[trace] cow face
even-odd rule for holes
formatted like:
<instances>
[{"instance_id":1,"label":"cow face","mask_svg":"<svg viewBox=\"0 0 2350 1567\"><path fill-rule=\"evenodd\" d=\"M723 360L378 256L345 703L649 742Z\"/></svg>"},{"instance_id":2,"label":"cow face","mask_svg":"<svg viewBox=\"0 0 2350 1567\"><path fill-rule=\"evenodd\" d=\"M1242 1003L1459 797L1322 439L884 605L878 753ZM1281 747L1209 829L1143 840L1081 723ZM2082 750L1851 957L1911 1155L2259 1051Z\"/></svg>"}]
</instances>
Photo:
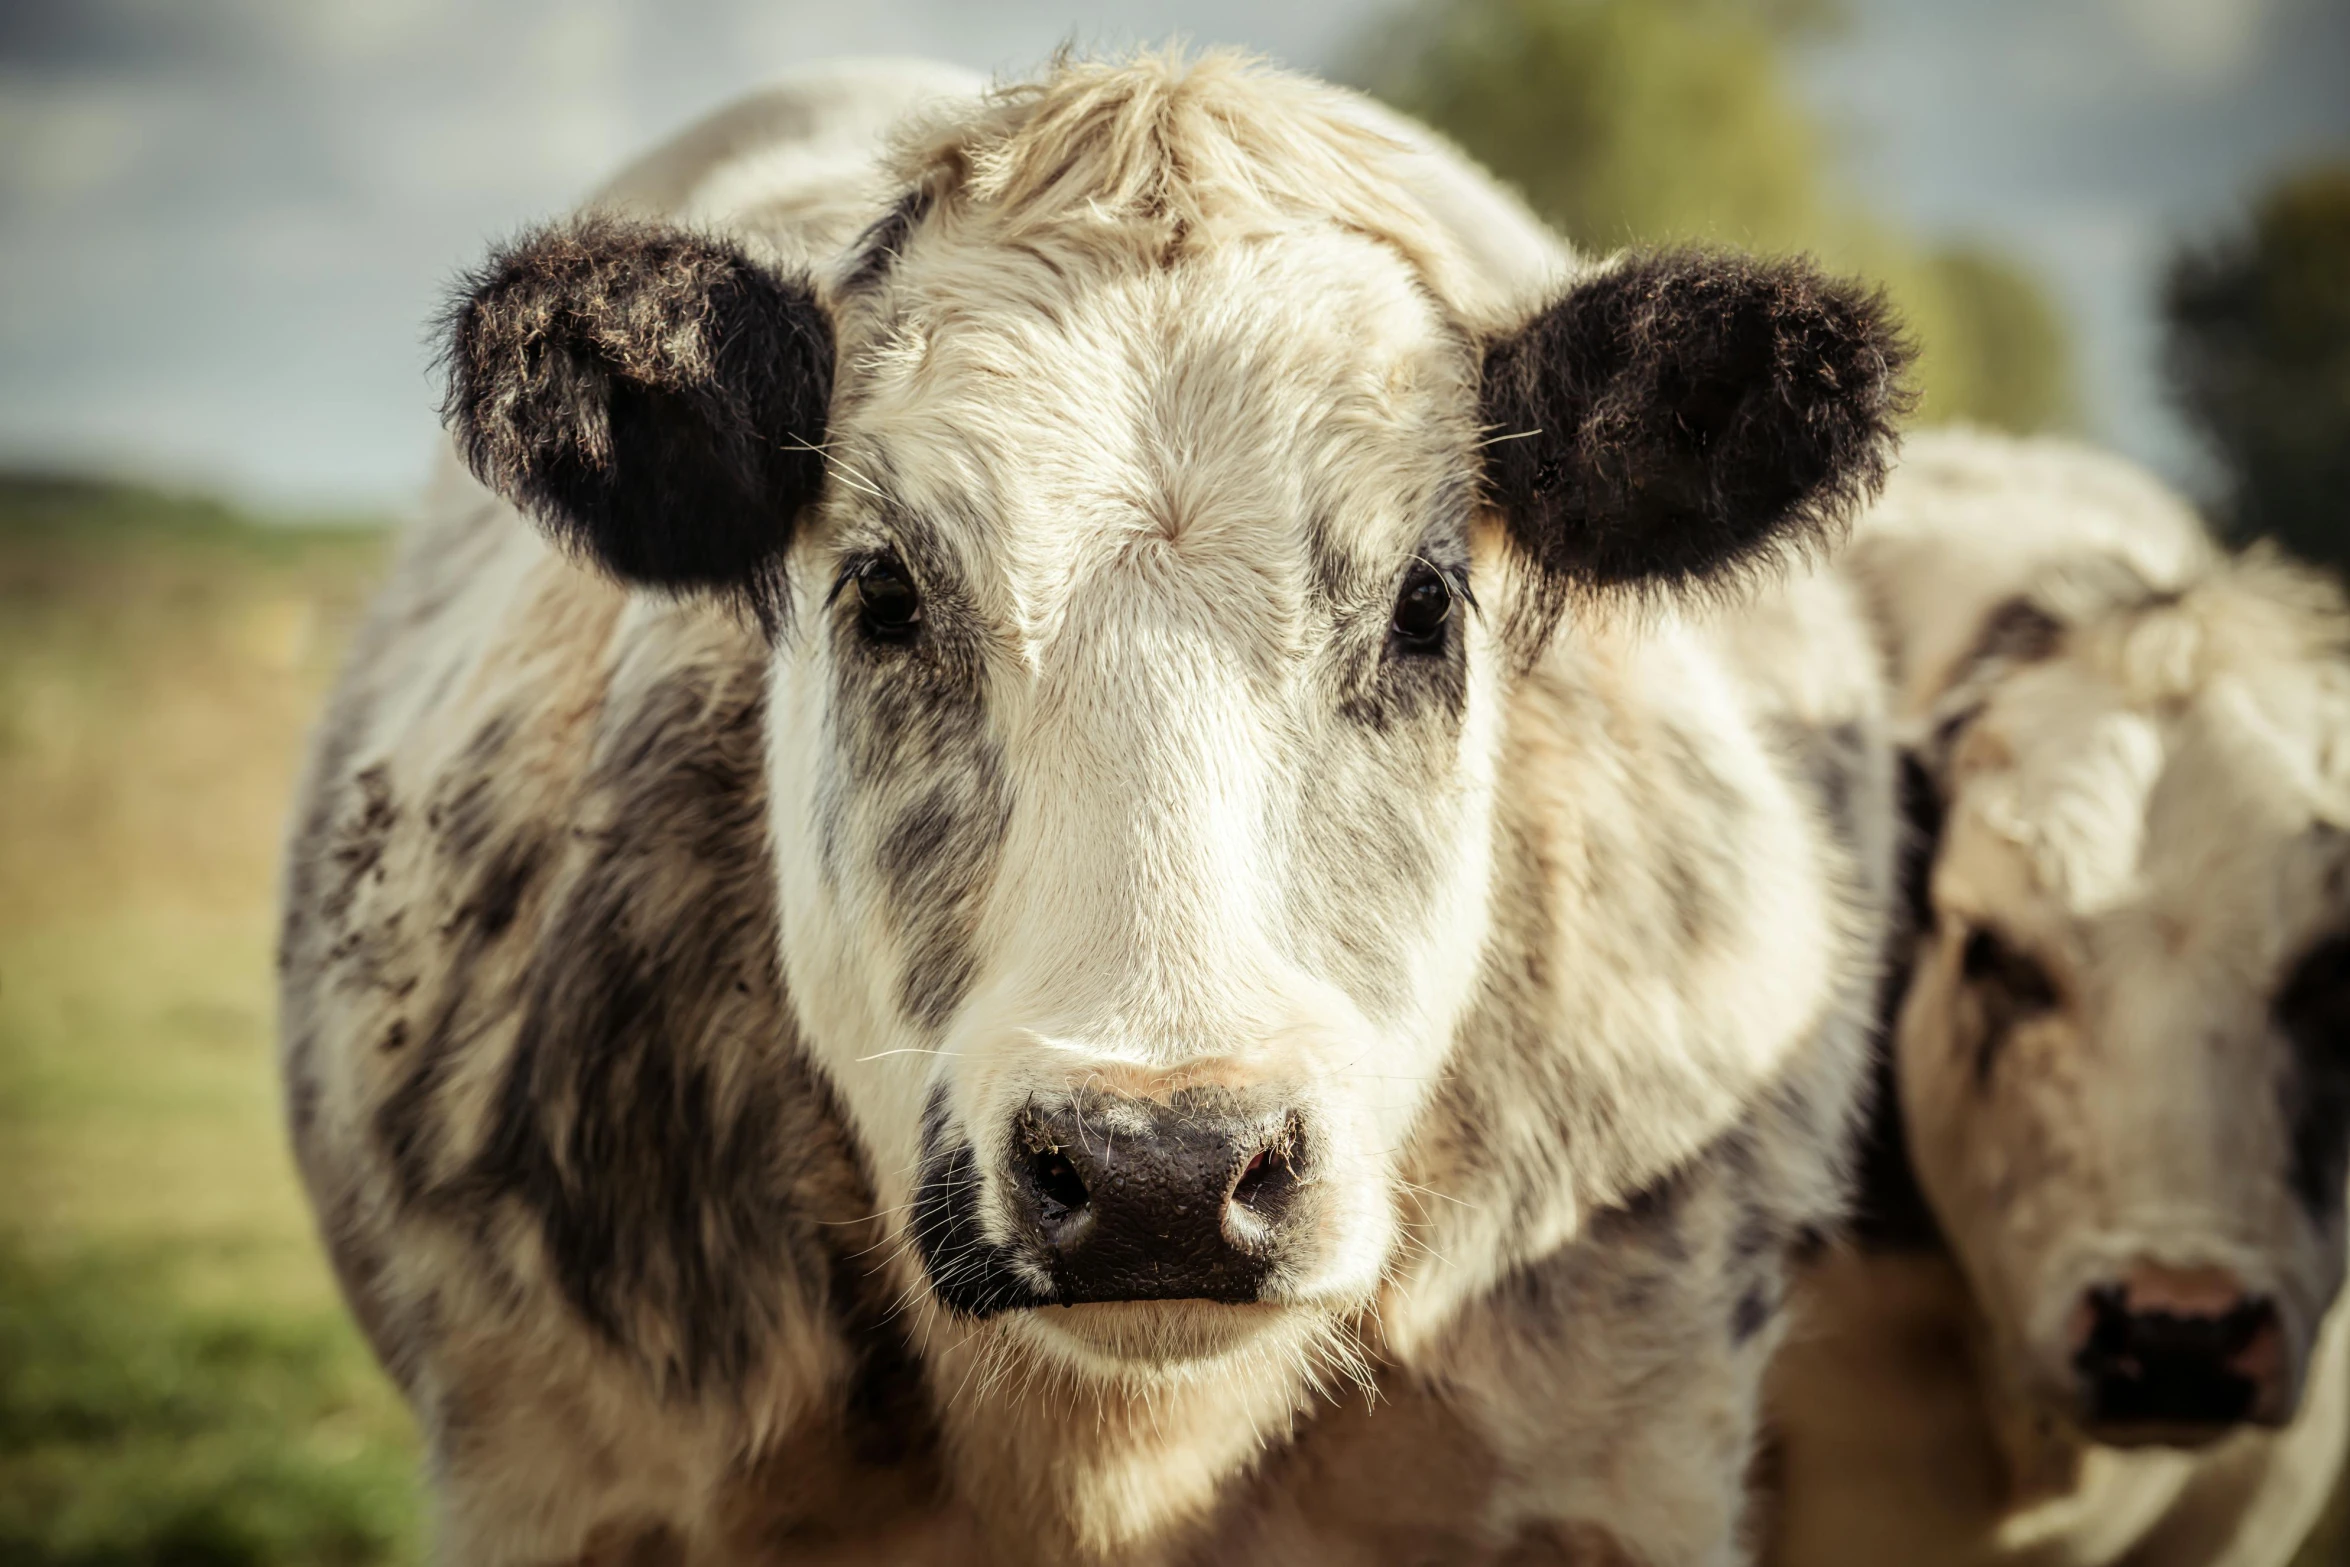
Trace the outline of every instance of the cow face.
<instances>
[{"instance_id":1,"label":"cow face","mask_svg":"<svg viewBox=\"0 0 2350 1567\"><path fill-rule=\"evenodd\" d=\"M2314 1335L2343 1279L2345 1148L2350 1132L2350 777L2350 672L2339 660L2339 605L2283 568L2259 560L2223 570L2183 596L2133 594L2068 610L2019 600L1992 616L1987 663L1943 704L1938 759L1948 803L1932 886L1931 925L1898 1030L1907 1129L1921 1181L1987 1312L2006 1378L2103 1441L2196 1443L2245 1422L2276 1426L2294 1415Z\"/></svg>"},{"instance_id":2,"label":"cow face","mask_svg":"<svg viewBox=\"0 0 2350 1567\"><path fill-rule=\"evenodd\" d=\"M906 195L858 248L818 277L781 274L731 242L599 221L526 239L477 278L454 316L452 425L478 473L626 581L735 596L771 626L770 792L784 968L804 1032L855 1121L931 1301L1088 1374L1136 1376L1309 1336L1368 1301L1395 1244L1394 1169L1479 973L1502 712L1511 681L1580 595L1685 591L1818 534L1881 472L1900 349L1873 301L1797 267L1674 254L1591 271L1497 324L1447 295L1460 258L1382 167L1394 148L1329 111L1319 89L1242 69L1070 67L1045 87L1006 96L905 158Z\"/></svg>"}]
</instances>

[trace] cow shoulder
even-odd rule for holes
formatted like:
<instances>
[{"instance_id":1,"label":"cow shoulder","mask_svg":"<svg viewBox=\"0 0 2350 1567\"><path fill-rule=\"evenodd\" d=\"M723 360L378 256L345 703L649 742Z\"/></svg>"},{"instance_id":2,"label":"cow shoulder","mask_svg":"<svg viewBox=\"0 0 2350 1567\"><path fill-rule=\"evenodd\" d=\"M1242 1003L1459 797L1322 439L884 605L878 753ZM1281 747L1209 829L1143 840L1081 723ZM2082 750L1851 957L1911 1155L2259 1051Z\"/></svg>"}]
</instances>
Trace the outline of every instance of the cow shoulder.
<instances>
[{"instance_id":1,"label":"cow shoulder","mask_svg":"<svg viewBox=\"0 0 2350 1567\"><path fill-rule=\"evenodd\" d=\"M380 1352L422 1406L438 1447L493 1442L521 1428L615 1444L652 1474L646 1449L698 1446L677 1408L717 1408L719 1425L837 1419L894 1359L881 1285L857 1254L879 1239L865 1169L825 1085L801 1051L779 973L763 780L765 645L755 630L718 608L627 595L552 554L512 511L456 482L405 554L329 711L295 834L283 957L289 1096L295 1138L344 1287Z\"/></svg>"}]
</instances>

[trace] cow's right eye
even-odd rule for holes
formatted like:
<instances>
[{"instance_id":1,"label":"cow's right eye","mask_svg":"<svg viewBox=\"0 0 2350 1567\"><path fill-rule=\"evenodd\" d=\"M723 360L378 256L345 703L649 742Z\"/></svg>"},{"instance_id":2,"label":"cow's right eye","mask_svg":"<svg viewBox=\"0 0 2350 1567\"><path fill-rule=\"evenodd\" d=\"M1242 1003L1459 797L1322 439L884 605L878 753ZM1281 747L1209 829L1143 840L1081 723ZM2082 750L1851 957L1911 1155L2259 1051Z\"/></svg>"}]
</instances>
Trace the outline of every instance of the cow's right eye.
<instances>
[{"instance_id":1,"label":"cow's right eye","mask_svg":"<svg viewBox=\"0 0 2350 1567\"><path fill-rule=\"evenodd\" d=\"M856 580L860 604L860 627L872 640L895 643L910 640L920 624L920 600L917 591L895 562L878 558L867 562L857 571Z\"/></svg>"},{"instance_id":2,"label":"cow's right eye","mask_svg":"<svg viewBox=\"0 0 2350 1567\"><path fill-rule=\"evenodd\" d=\"M2034 958L2010 946L1990 928L1978 926L1969 931L1961 956L1961 973L1968 983L1996 991L2015 1014L2024 1015L2050 1010L2058 1004L2058 991L2046 968Z\"/></svg>"}]
</instances>

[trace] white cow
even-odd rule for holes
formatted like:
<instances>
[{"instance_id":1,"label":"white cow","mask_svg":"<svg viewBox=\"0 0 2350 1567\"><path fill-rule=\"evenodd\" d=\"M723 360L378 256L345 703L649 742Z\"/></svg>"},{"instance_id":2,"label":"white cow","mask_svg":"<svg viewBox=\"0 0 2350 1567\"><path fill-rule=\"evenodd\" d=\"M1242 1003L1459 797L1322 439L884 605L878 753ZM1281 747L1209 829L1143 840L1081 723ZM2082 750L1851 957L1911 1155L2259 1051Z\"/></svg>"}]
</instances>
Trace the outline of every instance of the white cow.
<instances>
[{"instance_id":1,"label":"white cow","mask_svg":"<svg viewBox=\"0 0 2350 1567\"><path fill-rule=\"evenodd\" d=\"M1865 630L1835 582L1808 576L1724 620L1724 589L1827 538L1885 468L1901 352L1875 299L1795 265L1689 253L1578 261L1458 157L1349 94L1219 57L1065 64L995 94L932 67L843 67L728 111L627 173L587 212L500 250L451 309L449 421L460 455L362 638L321 737L294 844L284 951L285 1076L298 1151L350 1300L427 1431L449 1558L490 1562L1738 1559L1742 1478L1787 1255L1839 1211L1838 1145L1859 1086L1892 811Z\"/></svg>"},{"instance_id":2,"label":"white cow","mask_svg":"<svg viewBox=\"0 0 2350 1567\"><path fill-rule=\"evenodd\" d=\"M2062 443L1918 435L1848 557L1889 635L1921 821L1917 935L1859 1246L1813 1272L1801 1292L1808 1316L1775 1373L1777 1561L2271 1567L2289 1560L2332 1488L2350 1415L2350 1309L2341 1305L2350 1064L2350 680L2343 602L2332 584L2265 554L2223 556L2180 500L2128 465Z\"/></svg>"}]
</instances>

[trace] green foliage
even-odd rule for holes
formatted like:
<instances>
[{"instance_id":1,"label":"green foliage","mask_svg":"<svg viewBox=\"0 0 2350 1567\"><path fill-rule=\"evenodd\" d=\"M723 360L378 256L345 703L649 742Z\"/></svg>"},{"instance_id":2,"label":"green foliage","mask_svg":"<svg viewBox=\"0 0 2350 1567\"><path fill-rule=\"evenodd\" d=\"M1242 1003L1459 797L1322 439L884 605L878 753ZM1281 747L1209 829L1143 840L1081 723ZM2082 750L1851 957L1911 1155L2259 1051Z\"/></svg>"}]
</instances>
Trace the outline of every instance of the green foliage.
<instances>
[{"instance_id":1,"label":"green foliage","mask_svg":"<svg viewBox=\"0 0 2350 1567\"><path fill-rule=\"evenodd\" d=\"M1978 247L1958 245L1928 257L1933 283L1940 291L1940 329L1935 336L1938 405L1931 412L1940 419L1969 421L2023 432L2068 428L2078 420L2065 328L2046 293L2010 259Z\"/></svg>"},{"instance_id":2,"label":"green foliage","mask_svg":"<svg viewBox=\"0 0 2350 1567\"><path fill-rule=\"evenodd\" d=\"M1774 16L1739 0L1456 0L1412 12L1365 71L1382 96L1448 134L1578 242L1601 250L1636 242L1706 238L1776 250L1799 244L1819 223L1815 137L1780 80Z\"/></svg>"},{"instance_id":3,"label":"green foliage","mask_svg":"<svg viewBox=\"0 0 2350 1567\"><path fill-rule=\"evenodd\" d=\"M2229 469L2233 487L2230 523L2242 537L2272 537L2310 559L2350 566L2350 165L2333 165L2287 178L2259 200L2247 231L2178 258L2166 287L2171 366L2181 400Z\"/></svg>"},{"instance_id":4,"label":"green foliage","mask_svg":"<svg viewBox=\"0 0 2350 1567\"><path fill-rule=\"evenodd\" d=\"M2034 282L2011 262L1972 247L1931 255L1830 199L1825 140L1788 81L1784 53L1802 32L1834 24L1835 8L1818 0L1415 0L1363 54L1354 75L1377 94L1442 131L1525 195L1531 205L1580 246L1600 253L1628 244L1716 243L1772 252L1810 250L1831 265L1880 280L1893 296L1919 345L1923 418L1965 420L2023 431L2062 426L2073 418L2067 339L2060 318Z\"/></svg>"}]
</instances>

